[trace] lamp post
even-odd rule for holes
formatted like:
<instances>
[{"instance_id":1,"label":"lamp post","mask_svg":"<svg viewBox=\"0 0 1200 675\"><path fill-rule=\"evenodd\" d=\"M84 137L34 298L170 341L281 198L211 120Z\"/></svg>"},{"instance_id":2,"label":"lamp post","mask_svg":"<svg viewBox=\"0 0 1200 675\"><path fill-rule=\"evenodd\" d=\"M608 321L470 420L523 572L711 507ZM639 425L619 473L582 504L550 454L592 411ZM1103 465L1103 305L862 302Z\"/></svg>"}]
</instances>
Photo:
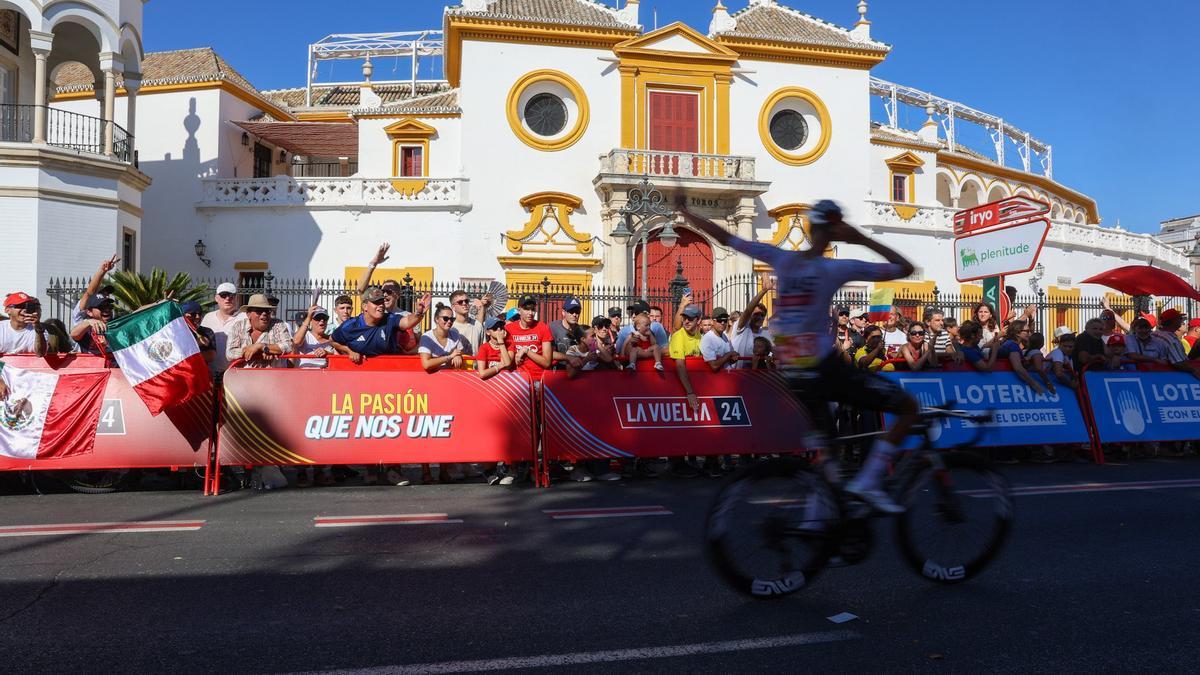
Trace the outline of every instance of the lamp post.
<instances>
[{"instance_id":1,"label":"lamp post","mask_svg":"<svg viewBox=\"0 0 1200 675\"><path fill-rule=\"evenodd\" d=\"M612 238L621 244L626 245L634 238L633 253L640 242L642 249L641 276L641 299L648 299L648 260L647 249L650 237L650 220L657 217L668 217L658 236L660 241L668 248L673 248L678 240L678 235L674 229L670 218L672 211L665 205L662 193L649 182L648 177L643 177L642 181L628 192L627 200L618 213L623 217L611 234Z\"/></svg>"}]
</instances>

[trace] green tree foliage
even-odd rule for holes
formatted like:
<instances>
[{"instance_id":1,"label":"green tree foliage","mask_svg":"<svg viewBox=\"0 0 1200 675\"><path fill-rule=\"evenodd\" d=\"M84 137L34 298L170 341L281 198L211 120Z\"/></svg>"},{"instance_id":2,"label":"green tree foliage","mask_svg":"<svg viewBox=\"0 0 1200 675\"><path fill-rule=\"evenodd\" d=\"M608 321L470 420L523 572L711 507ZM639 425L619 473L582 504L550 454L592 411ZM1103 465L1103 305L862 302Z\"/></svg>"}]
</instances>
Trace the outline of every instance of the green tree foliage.
<instances>
[{"instance_id":1,"label":"green tree foliage","mask_svg":"<svg viewBox=\"0 0 1200 675\"><path fill-rule=\"evenodd\" d=\"M110 274L107 281L113 288L112 296L119 308L125 311L132 311L144 305L155 303L168 297L179 302L196 301L207 311L213 304L213 290L206 284L193 285L190 275L180 272L168 279L166 271L155 267L148 276L139 272L117 271Z\"/></svg>"}]
</instances>

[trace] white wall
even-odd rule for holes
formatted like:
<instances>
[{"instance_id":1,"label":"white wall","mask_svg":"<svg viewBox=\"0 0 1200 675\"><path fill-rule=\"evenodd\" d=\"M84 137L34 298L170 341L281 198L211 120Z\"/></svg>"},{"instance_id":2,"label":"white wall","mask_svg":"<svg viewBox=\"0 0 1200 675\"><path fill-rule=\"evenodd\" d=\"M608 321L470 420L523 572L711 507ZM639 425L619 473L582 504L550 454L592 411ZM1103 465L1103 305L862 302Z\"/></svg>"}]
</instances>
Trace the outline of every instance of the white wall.
<instances>
[{"instance_id":1,"label":"white wall","mask_svg":"<svg viewBox=\"0 0 1200 675\"><path fill-rule=\"evenodd\" d=\"M405 117L389 118L366 118L358 120L359 130L358 176L374 178L393 176L393 150L392 141L383 130ZM458 118L417 118L420 122L436 129L438 133L430 139L429 162L429 176L437 178L460 177L463 168L462 153L462 120Z\"/></svg>"},{"instance_id":2,"label":"white wall","mask_svg":"<svg viewBox=\"0 0 1200 675\"><path fill-rule=\"evenodd\" d=\"M731 87L731 154L756 156L756 179L773 182L770 190L761 197L761 210L755 224L760 238L769 232L774 223L766 214L766 210L782 204L796 202L812 203L823 198L833 199L841 204L850 220L860 219L866 214L862 201L867 198L869 174L869 83L867 71L797 64L742 60L737 65L756 72L736 76ZM812 91L826 106L832 121L832 134L828 148L817 160L804 166L790 166L775 159L765 148L759 132L759 117L764 102L780 88L798 86Z\"/></svg>"}]
</instances>

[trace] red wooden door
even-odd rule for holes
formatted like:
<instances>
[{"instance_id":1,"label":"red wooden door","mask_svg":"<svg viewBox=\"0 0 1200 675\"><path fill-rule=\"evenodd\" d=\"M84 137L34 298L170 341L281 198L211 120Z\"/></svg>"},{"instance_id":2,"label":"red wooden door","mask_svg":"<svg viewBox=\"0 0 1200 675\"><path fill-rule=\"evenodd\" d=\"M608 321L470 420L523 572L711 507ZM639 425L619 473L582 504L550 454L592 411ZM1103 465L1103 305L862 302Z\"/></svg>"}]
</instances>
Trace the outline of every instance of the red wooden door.
<instances>
[{"instance_id":1,"label":"red wooden door","mask_svg":"<svg viewBox=\"0 0 1200 675\"><path fill-rule=\"evenodd\" d=\"M635 293L641 293L642 259L646 255L648 292L651 297L669 298L669 282L675 278L679 261L683 263L683 275L687 280L697 303L704 304L712 297L713 283L713 253L710 245L699 235L689 230L677 228L678 240L674 247L668 248L656 239L652 239L646 247L638 247L635 259Z\"/></svg>"},{"instance_id":2,"label":"red wooden door","mask_svg":"<svg viewBox=\"0 0 1200 675\"><path fill-rule=\"evenodd\" d=\"M650 91L649 96L649 149L672 152L698 153L699 148L698 109L699 95L688 93ZM674 158L654 157L651 169L656 173L675 175L679 172L678 160Z\"/></svg>"}]
</instances>

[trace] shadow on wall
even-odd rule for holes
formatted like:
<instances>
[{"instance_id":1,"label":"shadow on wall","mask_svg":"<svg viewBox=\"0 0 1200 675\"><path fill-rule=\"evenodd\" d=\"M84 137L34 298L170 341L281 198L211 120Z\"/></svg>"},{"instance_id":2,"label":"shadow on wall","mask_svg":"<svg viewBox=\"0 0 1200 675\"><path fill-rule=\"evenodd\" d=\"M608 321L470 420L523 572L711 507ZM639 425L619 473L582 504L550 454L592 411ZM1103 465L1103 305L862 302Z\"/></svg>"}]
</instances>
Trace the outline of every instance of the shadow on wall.
<instances>
[{"instance_id":1,"label":"shadow on wall","mask_svg":"<svg viewBox=\"0 0 1200 675\"><path fill-rule=\"evenodd\" d=\"M180 152L165 151L160 159L150 159L143 153L140 169L154 180L143 197L142 246L141 268L162 267L170 272L187 271L195 277L237 280L236 262L266 262L273 267L292 269L298 264L306 270L320 240L320 228L304 208L276 208L198 209L196 204L204 199L204 179L220 177L220 154L242 152L242 145L227 142L241 133L221 128L219 119L210 119L198 112L197 98L190 97L181 123L183 140ZM209 269L196 257L194 244L203 239L213 266ZM216 146L208 152L212 159L202 160L201 139L212 138ZM177 138L179 127L157 132L168 138ZM168 113L166 119L174 126L176 117Z\"/></svg>"}]
</instances>

